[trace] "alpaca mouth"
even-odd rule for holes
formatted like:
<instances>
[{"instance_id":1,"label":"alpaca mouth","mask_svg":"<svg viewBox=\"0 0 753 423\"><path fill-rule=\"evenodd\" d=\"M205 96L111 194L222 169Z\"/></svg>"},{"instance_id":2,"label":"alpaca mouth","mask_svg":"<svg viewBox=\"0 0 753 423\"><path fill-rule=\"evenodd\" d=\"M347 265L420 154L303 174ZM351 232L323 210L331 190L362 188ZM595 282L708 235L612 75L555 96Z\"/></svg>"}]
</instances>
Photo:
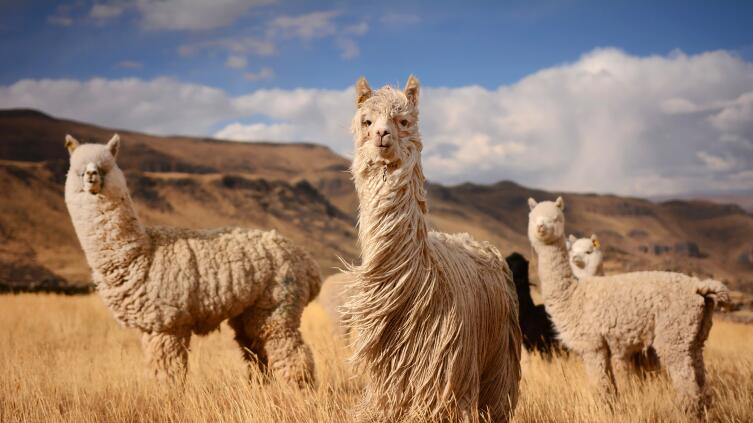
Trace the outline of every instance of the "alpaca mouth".
<instances>
[{"instance_id":1,"label":"alpaca mouth","mask_svg":"<svg viewBox=\"0 0 753 423\"><path fill-rule=\"evenodd\" d=\"M91 194L97 194L101 191L101 187L99 183L95 181L95 182L84 181L84 191L85 191Z\"/></svg>"}]
</instances>

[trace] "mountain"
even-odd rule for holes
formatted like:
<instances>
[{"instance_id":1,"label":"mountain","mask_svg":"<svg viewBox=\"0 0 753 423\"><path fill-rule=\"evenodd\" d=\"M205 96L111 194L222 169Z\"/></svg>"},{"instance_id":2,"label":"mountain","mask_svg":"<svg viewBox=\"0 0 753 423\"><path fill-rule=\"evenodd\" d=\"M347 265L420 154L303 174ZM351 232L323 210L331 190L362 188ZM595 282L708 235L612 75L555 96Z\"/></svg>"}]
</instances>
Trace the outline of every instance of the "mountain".
<instances>
[{"instance_id":1,"label":"mountain","mask_svg":"<svg viewBox=\"0 0 753 423\"><path fill-rule=\"evenodd\" d=\"M123 142L119 163L125 172L139 213L147 224L201 227L236 225L258 228L275 228L310 250L320 262L324 274L334 273L341 260L357 260L355 221L357 203L346 159L319 145L296 143L233 142L180 136L161 137L117 129ZM548 192L524 187L505 180L493 185L462 184L454 187L428 183L430 223L438 229L451 232L464 231L496 245L506 254L517 250L529 256L531 251L526 236L527 198L552 199L561 194L566 200L567 231L580 235L597 233L606 249L606 272L642 269L666 269L713 276L727 282L733 288L753 293L753 216L738 206L697 200L652 202L644 199L606 195ZM90 276L63 202L63 187L68 155L62 143L67 132L86 142L106 142L116 130L52 117L33 110L0 110L0 179L6 192L0 207L0 277L19 284L41 279L87 284Z\"/></svg>"}]
</instances>

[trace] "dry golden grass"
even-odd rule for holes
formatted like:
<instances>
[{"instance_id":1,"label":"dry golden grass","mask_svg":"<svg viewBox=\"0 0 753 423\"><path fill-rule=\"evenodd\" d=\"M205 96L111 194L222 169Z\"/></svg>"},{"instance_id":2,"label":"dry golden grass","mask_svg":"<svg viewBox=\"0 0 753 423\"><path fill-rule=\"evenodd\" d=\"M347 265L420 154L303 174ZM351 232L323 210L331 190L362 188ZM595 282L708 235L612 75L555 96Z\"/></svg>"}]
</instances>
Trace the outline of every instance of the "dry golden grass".
<instances>
[{"instance_id":1,"label":"dry golden grass","mask_svg":"<svg viewBox=\"0 0 753 423\"><path fill-rule=\"evenodd\" d=\"M275 383L250 382L231 333L225 328L204 338L195 338L192 346L188 383L183 391L157 385L145 374L137 333L117 326L97 297L62 297L50 295L0 296L0 422L31 421L182 422L186 421L325 422L349 422L349 409L357 402L363 381L346 364L347 350L334 334L321 306L313 304L305 311L303 328L305 338L314 351L319 382L318 389L304 392ZM665 376L630 381L613 413L598 404L589 392L582 367L574 356L549 361L525 356L521 399L514 422L627 422L682 421L682 416L675 410L671 388ZM753 327L716 320L706 351L708 377L715 403L709 413L709 421L753 422Z\"/></svg>"}]
</instances>

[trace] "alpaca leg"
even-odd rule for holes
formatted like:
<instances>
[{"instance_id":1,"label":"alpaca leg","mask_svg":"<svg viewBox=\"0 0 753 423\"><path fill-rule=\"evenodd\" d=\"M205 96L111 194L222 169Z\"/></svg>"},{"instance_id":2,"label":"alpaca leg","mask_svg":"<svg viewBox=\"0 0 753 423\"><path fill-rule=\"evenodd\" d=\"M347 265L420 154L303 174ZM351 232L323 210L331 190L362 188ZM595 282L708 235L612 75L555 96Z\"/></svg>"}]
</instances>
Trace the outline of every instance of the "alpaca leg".
<instances>
[{"instance_id":1,"label":"alpaca leg","mask_svg":"<svg viewBox=\"0 0 753 423\"><path fill-rule=\"evenodd\" d=\"M172 333L167 333L151 332L153 333L142 333L142 347L145 354L148 365L155 376L161 381L165 381L182 384L184 382L187 369L188 353L188 349L190 341L190 332Z\"/></svg>"},{"instance_id":2,"label":"alpaca leg","mask_svg":"<svg viewBox=\"0 0 753 423\"><path fill-rule=\"evenodd\" d=\"M287 326L289 322L278 322L273 320L264 323L260 332L260 338L269 359L269 370L275 375L283 380L301 387L313 384L314 380L314 366L312 353L304 342L299 329Z\"/></svg>"},{"instance_id":3,"label":"alpaca leg","mask_svg":"<svg viewBox=\"0 0 753 423\"><path fill-rule=\"evenodd\" d=\"M489 421L494 422L508 422L511 418L513 411L517 405L518 397L518 389L520 377L520 371L518 355L513 352L507 353L500 355L495 366L486 371L491 374L484 376L485 380L480 384L480 404L479 408L482 413L488 413Z\"/></svg>"},{"instance_id":4,"label":"alpaca leg","mask_svg":"<svg viewBox=\"0 0 753 423\"><path fill-rule=\"evenodd\" d=\"M582 354L583 359L587 374L598 395L609 404L617 394L616 386L610 363L609 349L603 348L598 350L587 352Z\"/></svg>"},{"instance_id":5,"label":"alpaca leg","mask_svg":"<svg viewBox=\"0 0 753 423\"><path fill-rule=\"evenodd\" d=\"M705 376L703 370L703 361L702 356L693 354L684 354L679 357L673 357L666 361L669 374L678 396L679 403L684 412L691 416L698 418L702 417L705 400Z\"/></svg>"},{"instance_id":6,"label":"alpaca leg","mask_svg":"<svg viewBox=\"0 0 753 423\"><path fill-rule=\"evenodd\" d=\"M615 380L615 382L619 382L619 384L627 384L633 370L631 366L632 355L623 354L611 354L611 364Z\"/></svg>"},{"instance_id":7,"label":"alpaca leg","mask_svg":"<svg viewBox=\"0 0 753 423\"><path fill-rule=\"evenodd\" d=\"M304 342L298 328L300 324L300 318L302 305L291 305L284 303L273 309L255 309L249 310L239 317L235 325L240 328L241 323L246 338L253 341L251 350L261 361L269 372L290 383L300 386L310 385L314 382L314 370L313 357L308 347Z\"/></svg>"},{"instance_id":8,"label":"alpaca leg","mask_svg":"<svg viewBox=\"0 0 753 423\"><path fill-rule=\"evenodd\" d=\"M235 339L241 349L244 360L249 364L249 371L252 371L251 366L256 366L262 374L267 374L268 368L268 358L260 342L256 339L249 336L245 328L242 315L229 320L229 324L233 329L235 333Z\"/></svg>"}]
</instances>

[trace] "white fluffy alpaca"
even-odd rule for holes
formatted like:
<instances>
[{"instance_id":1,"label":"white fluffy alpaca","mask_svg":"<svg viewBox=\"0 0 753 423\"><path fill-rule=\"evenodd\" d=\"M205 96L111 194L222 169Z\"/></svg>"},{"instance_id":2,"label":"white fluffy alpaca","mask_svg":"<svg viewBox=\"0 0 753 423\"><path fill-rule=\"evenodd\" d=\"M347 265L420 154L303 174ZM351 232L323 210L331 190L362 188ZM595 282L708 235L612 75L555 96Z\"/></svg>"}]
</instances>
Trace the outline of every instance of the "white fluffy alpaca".
<instances>
[{"instance_id":1,"label":"white fluffy alpaca","mask_svg":"<svg viewBox=\"0 0 753 423\"><path fill-rule=\"evenodd\" d=\"M529 198L529 213L528 236L538 256L538 271L545 303L563 343L582 357L589 376L602 394L617 393L610 361L620 366L619 373L626 373L633 354L653 346L663 366L667 368L679 398L681 407L692 416L701 416L707 401L703 347L711 327L714 302L728 302L729 294L727 288L720 282L713 280L702 280L673 272L637 272L606 276L591 276L577 282L570 266L565 237L564 201L560 196L555 202L549 201L539 203Z\"/></svg>"},{"instance_id":2,"label":"white fluffy alpaca","mask_svg":"<svg viewBox=\"0 0 753 423\"><path fill-rule=\"evenodd\" d=\"M567 244L570 266L575 276L579 281L592 276L604 276L603 263L604 256L601 244L596 234L592 234L590 238L577 238L572 234L568 237ZM645 350L632 354L630 369L635 373L641 374L647 372L658 371L660 368L659 360L653 347L650 347ZM612 356L612 365L613 369L621 369L625 367L616 362L618 357Z\"/></svg>"},{"instance_id":3,"label":"white fluffy alpaca","mask_svg":"<svg viewBox=\"0 0 753 423\"><path fill-rule=\"evenodd\" d=\"M317 264L309 255L275 232L233 228L213 230L194 230L143 226L136 214L123 174L116 162L120 141L117 134L105 145L80 143L68 135L65 143L71 155L65 190L65 200L78 237L93 273L93 280L101 297L120 323L140 330L145 353L155 373L161 378L182 381L186 370L190 334L205 334L217 328L222 321L228 319L246 359L290 382L301 385L313 381L313 361L310 351L303 341L299 329L302 310L319 292L321 280Z\"/></svg>"},{"instance_id":4,"label":"white fluffy alpaca","mask_svg":"<svg viewBox=\"0 0 753 423\"><path fill-rule=\"evenodd\" d=\"M357 82L357 111L353 120L355 154L351 169L360 203L358 228L362 262L351 270L353 294L345 308L354 332L355 361L366 368L370 376L360 420L393 422L420 417L433 419L461 418L467 421L477 421L481 413L489 413L492 421L500 422L509 420L517 401L520 372L521 337L515 289L505 260L493 246L475 241L467 234L447 234L430 231L426 219L427 207L421 159L422 144L418 129L418 81L411 76L404 92L387 86L373 92L364 78Z\"/></svg>"},{"instance_id":5,"label":"white fluffy alpaca","mask_svg":"<svg viewBox=\"0 0 753 423\"><path fill-rule=\"evenodd\" d=\"M567 245L570 265L575 277L579 280L591 276L604 276L603 265L603 254L601 249L601 245L596 235L592 234L590 238L577 238L571 234L568 238Z\"/></svg>"}]
</instances>

